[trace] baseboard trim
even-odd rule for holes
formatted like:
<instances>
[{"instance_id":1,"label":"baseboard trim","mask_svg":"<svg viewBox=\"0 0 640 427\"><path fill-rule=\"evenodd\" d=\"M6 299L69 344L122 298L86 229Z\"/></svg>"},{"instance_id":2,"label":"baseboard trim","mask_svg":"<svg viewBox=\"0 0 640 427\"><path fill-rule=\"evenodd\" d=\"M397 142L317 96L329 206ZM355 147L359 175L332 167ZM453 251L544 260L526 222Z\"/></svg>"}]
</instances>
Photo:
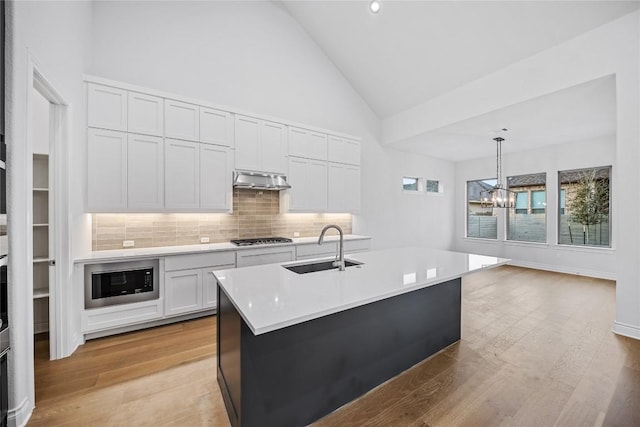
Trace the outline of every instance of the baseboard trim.
<instances>
[{"instance_id":1,"label":"baseboard trim","mask_svg":"<svg viewBox=\"0 0 640 427\"><path fill-rule=\"evenodd\" d=\"M8 427L25 427L32 414L34 408L28 398L24 398L20 405L13 409L9 409L8 414L7 421Z\"/></svg>"},{"instance_id":2,"label":"baseboard trim","mask_svg":"<svg viewBox=\"0 0 640 427\"><path fill-rule=\"evenodd\" d=\"M541 270L549 271L568 274L591 277L594 278L610 280L616 280L615 272L607 272L571 267L566 267L548 264L537 263L525 261L511 260L508 264L510 265Z\"/></svg>"},{"instance_id":3,"label":"baseboard trim","mask_svg":"<svg viewBox=\"0 0 640 427\"><path fill-rule=\"evenodd\" d=\"M615 334L624 336L635 339L640 340L640 326L631 325L615 321L614 322L612 330Z\"/></svg>"}]
</instances>

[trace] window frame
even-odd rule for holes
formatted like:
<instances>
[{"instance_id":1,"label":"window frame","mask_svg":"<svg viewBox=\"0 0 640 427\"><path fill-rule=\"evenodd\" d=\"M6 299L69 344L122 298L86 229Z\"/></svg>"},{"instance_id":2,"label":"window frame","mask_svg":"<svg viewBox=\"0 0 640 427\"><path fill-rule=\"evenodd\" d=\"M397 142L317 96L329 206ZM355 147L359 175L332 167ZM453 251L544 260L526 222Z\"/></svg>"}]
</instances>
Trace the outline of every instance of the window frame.
<instances>
[{"instance_id":1,"label":"window frame","mask_svg":"<svg viewBox=\"0 0 640 427\"><path fill-rule=\"evenodd\" d=\"M515 194L526 193L527 201L527 208L525 213L519 212L514 208L512 213L530 216L545 214L543 235L544 237L543 241L533 240L526 240L510 238L510 226L511 222L509 209L505 216L504 223L504 242L543 245L548 244L549 240L548 235L549 222L547 197L548 195L548 175L546 171L544 172L530 173L526 173L508 176L506 179L508 189L517 193ZM524 177L532 175L544 175L544 184L529 185L532 189L517 190L523 188L527 186L515 186L509 185L510 178ZM544 212L536 212L533 203L533 192L543 192L545 204Z\"/></svg>"},{"instance_id":2,"label":"window frame","mask_svg":"<svg viewBox=\"0 0 640 427\"><path fill-rule=\"evenodd\" d=\"M498 223L498 215L492 213L492 217L496 218L496 237L494 238L489 237L471 236L469 234L469 219L470 215L469 202L469 182L484 182L490 185L497 185L497 177L492 178L480 179L476 179L466 180L465 187L465 238L470 239L475 239L480 240L484 242L499 242ZM492 181L495 183L491 184L487 183L487 181Z\"/></svg>"},{"instance_id":3,"label":"window frame","mask_svg":"<svg viewBox=\"0 0 640 427\"><path fill-rule=\"evenodd\" d=\"M598 251L599 250L610 250L614 249L614 240L612 224L613 214L612 210L613 208L613 165L607 165L603 166L595 166L572 169L560 170L557 171L557 203L556 218L557 222L556 243L560 248L569 249L586 249ZM563 173L572 173L597 170L601 170L606 168L608 172L609 189L608 187L609 195L608 202L609 208L607 226L608 224L608 246L600 245L564 243L560 241L561 231L561 225L562 215L566 215L567 192L562 188L562 183L560 175ZM565 208L561 208L561 192L565 191ZM561 214L561 209L564 211Z\"/></svg>"}]
</instances>

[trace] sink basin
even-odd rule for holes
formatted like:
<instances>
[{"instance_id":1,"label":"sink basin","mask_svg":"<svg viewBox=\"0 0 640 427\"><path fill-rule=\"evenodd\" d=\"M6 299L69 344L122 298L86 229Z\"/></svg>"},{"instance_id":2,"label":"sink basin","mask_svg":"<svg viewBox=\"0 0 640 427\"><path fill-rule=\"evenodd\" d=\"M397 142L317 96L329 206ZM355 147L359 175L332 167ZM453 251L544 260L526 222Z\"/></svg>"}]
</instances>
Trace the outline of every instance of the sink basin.
<instances>
[{"instance_id":1,"label":"sink basin","mask_svg":"<svg viewBox=\"0 0 640 427\"><path fill-rule=\"evenodd\" d=\"M303 274L321 271L331 270L335 269L337 271L338 267L333 265L334 260L327 260L325 261L317 261L310 263L303 264L283 265L283 267L298 274ZM357 266L363 263L351 260L345 259L345 267Z\"/></svg>"}]
</instances>

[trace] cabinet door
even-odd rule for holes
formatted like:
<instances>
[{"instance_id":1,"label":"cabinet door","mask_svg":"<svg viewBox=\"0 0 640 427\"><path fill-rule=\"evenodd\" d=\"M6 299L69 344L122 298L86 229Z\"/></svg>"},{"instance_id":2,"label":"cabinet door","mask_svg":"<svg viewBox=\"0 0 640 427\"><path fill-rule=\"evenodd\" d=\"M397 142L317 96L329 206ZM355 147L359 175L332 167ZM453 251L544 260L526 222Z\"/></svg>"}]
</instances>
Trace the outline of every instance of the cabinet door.
<instances>
[{"instance_id":1,"label":"cabinet door","mask_svg":"<svg viewBox=\"0 0 640 427\"><path fill-rule=\"evenodd\" d=\"M195 105L171 100L165 98L165 137L193 141L199 141L199 107Z\"/></svg>"},{"instance_id":2,"label":"cabinet door","mask_svg":"<svg viewBox=\"0 0 640 427\"><path fill-rule=\"evenodd\" d=\"M162 98L133 92L128 92L128 132L159 136L163 136L163 121L164 117L163 110L163 102Z\"/></svg>"},{"instance_id":3,"label":"cabinet door","mask_svg":"<svg viewBox=\"0 0 640 427\"><path fill-rule=\"evenodd\" d=\"M291 188L287 191L289 199L289 211L307 211L309 204L307 200L313 196L309 194L307 171L309 160L295 157L289 157L288 179L291 186Z\"/></svg>"},{"instance_id":4,"label":"cabinet door","mask_svg":"<svg viewBox=\"0 0 640 427\"><path fill-rule=\"evenodd\" d=\"M288 134L289 138L288 143L288 154L291 156L321 160L326 160L327 156L327 135L298 128L290 127Z\"/></svg>"},{"instance_id":5,"label":"cabinet door","mask_svg":"<svg viewBox=\"0 0 640 427\"><path fill-rule=\"evenodd\" d=\"M128 210L141 211L162 209L164 202L164 143L162 138L144 135L128 134L128 165L127 169L128 193Z\"/></svg>"},{"instance_id":6,"label":"cabinet door","mask_svg":"<svg viewBox=\"0 0 640 427\"><path fill-rule=\"evenodd\" d=\"M260 136L260 120L248 117L236 115L235 120L235 168L247 170L259 170L259 158L260 152L259 148Z\"/></svg>"},{"instance_id":7,"label":"cabinet door","mask_svg":"<svg viewBox=\"0 0 640 427\"><path fill-rule=\"evenodd\" d=\"M346 165L329 162L328 165L328 211L333 212L344 213L348 212L347 193L348 194L345 170Z\"/></svg>"},{"instance_id":8,"label":"cabinet door","mask_svg":"<svg viewBox=\"0 0 640 427\"><path fill-rule=\"evenodd\" d=\"M309 212L325 212L327 209L328 198L327 200L327 189L328 185L327 180L327 161L310 160L308 163L307 172L307 189L309 196L308 195L307 207Z\"/></svg>"},{"instance_id":9,"label":"cabinet door","mask_svg":"<svg viewBox=\"0 0 640 427\"><path fill-rule=\"evenodd\" d=\"M322 160L327 160L327 146L328 142L326 134L315 132L309 132L308 136L309 146L308 153L309 151L309 158L313 159Z\"/></svg>"},{"instance_id":10,"label":"cabinet door","mask_svg":"<svg viewBox=\"0 0 640 427\"><path fill-rule=\"evenodd\" d=\"M348 212L355 213L359 212L361 208L361 174L360 167L356 166L349 166L344 167L344 178L346 185L345 203Z\"/></svg>"},{"instance_id":11,"label":"cabinet door","mask_svg":"<svg viewBox=\"0 0 640 427\"><path fill-rule=\"evenodd\" d=\"M200 183L200 197L199 204L201 209L220 211L230 211L232 208L232 203L231 164L231 154L228 148L219 146L204 144L200 144L200 173L199 177Z\"/></svg>"},{"instance_id":12,"label":"cabinet door","mask_svg":"<svg viewBox=\"0 0 640 427\"><path fill-rule=\"evenodd\" d=\"M165 176L165 207L169 209L194 210L199 208L200 164L199 158L200 154L200 144L193 142L167 139L165 143L166 147Z\"/></svg>"},{"instance_id":13,"label":"cabinet door","mask_svg":"<svg viewBox=\"0 0 640 427\"><path fill-rule=\"evenodd\" d=\"M289 156L301 157L302 158L307 158L308 154L308 138L307 140L308 130L292 127L290 127L289 130L288 152Z\"/></svg>"},{"instance_id":14,"label":"cabinet door","mask_svg":"<svg viewBox=\"0 0 640 427\"><path fill-rule=\"evenodd\" d=\"M200 107L200 142L228 146L233 146L231 113L217 110L203 107Z\"/></svg>"},{"instance_id":15,"label":"cabinet door","mask_svg":"<svg viewBox=\"0 0 640 427\"><path fill-rule=\"evenodd\" d=\"M196 311L202 308L202 277L201 270L186 270L171 272L165 274L165 312L166 316L171 316Z\"/></svg>"},{"instance_id":16,"label":"cabinet door","mask_svg":"<svg viewBox=\"0 0 640 427\"><path fill-rule=\"evenodd\" d=\"M94 212L124 211L127 207L127 133L89 128L88 133L88 143L87 152L88 156L87 167L87 211Z\"/></svg>"},{"instance_id":17,"label":"cabinet door","mask_svg":"<svg viewBox=\"0 0 640 427\"><path fill-rule=\"evenodd\" d=\"M342 138L335 136L329 136L328 141L328 161L346 164L360 165L360 142L358 141Z\"/></svg>"},{"instance_id":18,"label":"cabinet door","mask_svg":"<svg viewBox=\"0 0 640 427\"><path fill-rule=\"evenodd\" d=\"M106 86L88 83L88 126L93 127L121 131L127 131L127 91Z\"/></svg>"},{"instance_id":19,"label":"cabinet door","mask_svg":"<svg viewBox=\"0 0 640 427\"><path fill-rule=\"evenodd\" d=\"M215 278L212 273L212 271L219 268L208 268L202 270L203 284L203 290L204 294L203 299L203 308L217 308L217 282Z\"/></svg>"},{"instance_id":20,"label":"cabinet door","mask_svg":"<svg viewBox=\"0 0 640 427\"><path fill-rule=\"evenodd\" d=\"M279 173L285 173L286 147L286 131L285 126L277 123L263 121L260 128L259 159L259 171Z\"/></svg>"}]
</instances>

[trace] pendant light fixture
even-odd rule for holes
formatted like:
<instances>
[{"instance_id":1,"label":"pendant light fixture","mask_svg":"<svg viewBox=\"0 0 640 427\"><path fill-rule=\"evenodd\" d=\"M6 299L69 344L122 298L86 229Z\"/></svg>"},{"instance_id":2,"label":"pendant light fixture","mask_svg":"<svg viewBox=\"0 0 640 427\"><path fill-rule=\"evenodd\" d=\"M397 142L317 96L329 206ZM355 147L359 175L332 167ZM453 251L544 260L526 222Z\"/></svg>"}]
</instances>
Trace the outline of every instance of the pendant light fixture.
<instances>
[{"instance_id":1,"label":"pendant light fixture","mask_svg":"<svg viewBox=\"0 0 640 427\"><path fill-rule=\"evenodd\" d=\"M501 149L504 138L498 136L492 139L496 142L496 175L497 183L493 188L487 191L482 191L480 195L481 201L481 206L484 208L515 208L516 193L503 186L502 175L502 149ZM508 129L502 129L502 131L506 131Z\"/></svg>"}]
</instances>

